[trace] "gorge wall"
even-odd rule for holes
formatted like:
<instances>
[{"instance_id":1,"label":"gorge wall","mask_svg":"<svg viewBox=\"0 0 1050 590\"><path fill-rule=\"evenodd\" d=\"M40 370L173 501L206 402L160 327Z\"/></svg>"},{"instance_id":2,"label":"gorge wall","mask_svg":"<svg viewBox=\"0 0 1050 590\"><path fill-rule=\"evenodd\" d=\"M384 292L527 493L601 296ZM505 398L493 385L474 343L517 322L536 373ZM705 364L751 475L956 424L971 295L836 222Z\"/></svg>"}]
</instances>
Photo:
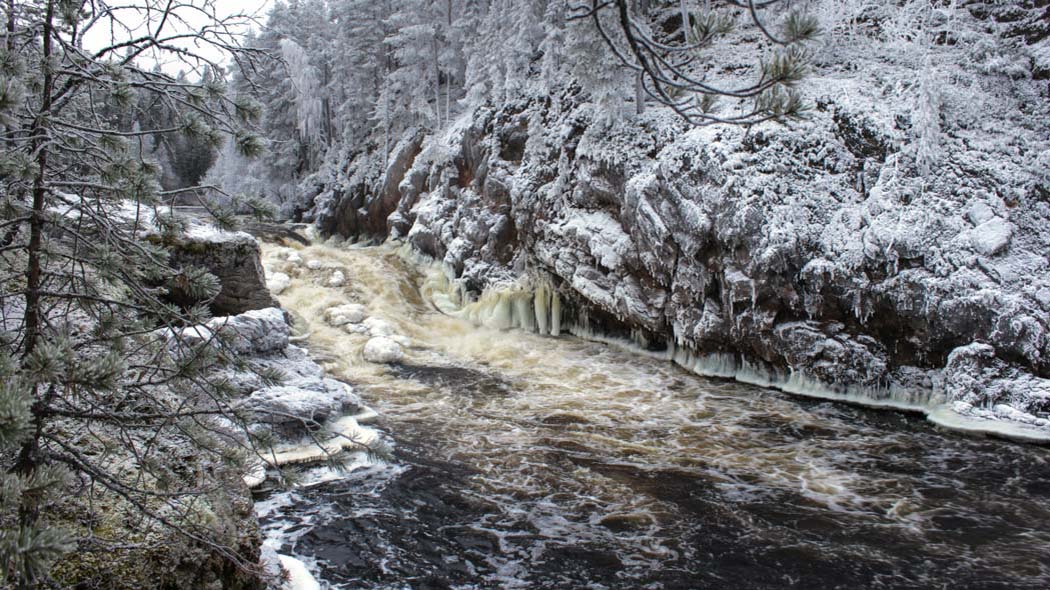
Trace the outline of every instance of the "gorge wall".
<instances>
[{"instance_id":1,"label":"gorge wall","mask_svg":"<svg viewBox=\"0 0 1050 590\"><path fill-rule=\"evenodd\" d=\"M326 233L352 238L399 239L443 264L451 278L473 295L517 281L552 283L567 304L566 321L578 333L625 337L700 372L793 388L861 396L868 401L918 407L945 400L955 414L1018 424L1043 436L1050 434L1050 231L1050 96L1046 26L1034 19L1021 28L999 8L971 2L964 22L946 23L933 70L918 72L871 49L822 60L804 86L813 108L805 120L785 125L687 127L666 109L614 121L580 95L532 96L471 110L440 132L412 131L384 157L364 152L320 188L307 215ZM931 125L915 116L931 99L923 84L936 84L936 121ZM732 72L736 64L723 58L711 71ZM1045 9L1028 5L1025 19Z\"/></svg>"}]
</instances>

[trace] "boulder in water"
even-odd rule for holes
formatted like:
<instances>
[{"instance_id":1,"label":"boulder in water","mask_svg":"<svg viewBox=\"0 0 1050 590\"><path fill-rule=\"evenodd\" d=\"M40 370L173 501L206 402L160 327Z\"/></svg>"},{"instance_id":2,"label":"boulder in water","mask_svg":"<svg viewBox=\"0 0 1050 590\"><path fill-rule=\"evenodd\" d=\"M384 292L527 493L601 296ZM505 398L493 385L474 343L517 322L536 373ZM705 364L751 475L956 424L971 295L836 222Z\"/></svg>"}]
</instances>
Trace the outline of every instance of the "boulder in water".
<instances>
[{"instance_id":1,"label":"boulder in water","mask_svg":"<svg viewBox=\"0 0 1050 590\"><path fill-rule=\"evenodd\" d=\"M392 336L395 332L393 325L383 319L371 317L364 320L363 323L369 330L372 336L382 336L387 337Z\"/></svg>"},{"instance_id":2,"label":"boulder in water","mask_svg":"<svg viewBox=\"0 0 1050 590\"><path fill-rule=\"evenodd\" d=\"M362 305L354 303L349 303L330 308L324 311L324 316L325 322L334 327L338 327L348 324L358 324L366 320L367 314L366 308Z\"/></svg>"},{"instance_id":3,"label":"boulder in water","mask_svg":"<svg viewBox=\"0 0 1050 590\"><path fill-rule=\"evenodd\" d=\"M273 295L279 295L290 286L291 280L288 274L277 272L267 278L267 287Z\"/></svg>"},{"instance_id":4,"label":"boulder in water","mask_svg":"<svg viewBox=\"0 0 1050 590\"><path fill-rule=\"evenodd\" d=\"M320 423L345 410L355 410L361 407L360 400L350 387L338 381L328 378L306 383L266 387L255 392L244 400L243 405L254 412L259 421L272 424L295 426L301 425L305 420Z\"/></svg>"},{"instance_id":5,"label":"boulder in water","mask_svg":"<svg viewBox=\"0 0 1050 590\"><path fill-rule=\"evenodd\" d=\"M400 344L390 338L383 336L377 336L370 339L366 344L364 348L363 353L365 360L374 363L384 363L386 364L398 362L403 358L403 352Z\"/></svg>"}]
</instances>

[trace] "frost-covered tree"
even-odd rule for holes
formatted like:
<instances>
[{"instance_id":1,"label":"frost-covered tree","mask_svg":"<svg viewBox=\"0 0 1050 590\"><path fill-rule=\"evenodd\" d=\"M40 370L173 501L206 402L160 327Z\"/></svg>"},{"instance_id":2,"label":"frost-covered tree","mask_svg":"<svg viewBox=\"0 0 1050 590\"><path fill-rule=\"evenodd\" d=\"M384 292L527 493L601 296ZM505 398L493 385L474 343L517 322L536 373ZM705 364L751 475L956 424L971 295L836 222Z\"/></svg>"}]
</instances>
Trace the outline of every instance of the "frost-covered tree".
<instances>
[{"instance_id":1,"label":"frost-covered tree","mask_svg":"<svg viewBox=\"0 0 1050 590\"><path fill-rule=\"evenodd\" d=\"M610 51L635 75L637 104L640 112L644 96L668 107L692 124L727 123L747 125L800 115L805 106L795 86L805 74L809 57L803 43L814 38L819 33L818 20L798 9L801 3L790 0L717 0L706 3L701 11L693 14L677 0L669 8L685 15L690 27L679 26L677 37L660 33L649 21L652 0L591 0L590 4L579 6L571 18L590 20ZM750 24L778 49L772 56L761 60L757 79L740 85L728 86L712 83L693 65L718 37L732 29L735 19L728 11L740 8L747 13ZM751 99L752 107L741 113L721 116L712 111L713 101L721 97ZM770 16L779 17L779 27L775 30L768 20ZM686 27L690 33L682 37L680 31Z\"/></svg>"},{"instance_id":2,"label":"frost-covered tree","mask_svg":"<svg viewBox=\"0 0 1050 590\"><path fill-rule=\"evenodd\" d=\"M801 10L814 2L797 0L590 0L343 0L299 0L275 5L257 45L285 59L260 73L265 82L247 92L264 106L263 129L269 140L263 173L269 180L268 193L281 203L316 195L318 183L339 191L355 181L342 176L348 162L365 153L378 169L404 134L419 129L435 133L449 126L459 113L491 105L507 105L540 100L590 102L599 116L619 120L631 103L639 114L649 105L669 107L693 123L721 122L747 124L799 115L805 108L796 87L805 73L810 53L802 45L817 35L817 22ZM774 48L756 51L755 78L732 86L707 81L704 58L718 40L739 25L752 28ZM746 100L751 107L720 115L715 101L719 96Z\"/></svg>"},{"instance_id":3,"label":"frost-covered tree","mask_svg":"<svg viewBox=\"0 0 1050 590\"><path fill-rule=\"evenodd\" d=\"M59 0L31 0L3 6L4 42L0 48L2 151L0 155L0 427L4 480L0 498L0 583L26 588L47 585L48 564L81 535L57 533L51 525L51 502L68 502L77 493L105 490L147 520L169 528L248 568L233 550L214 541L207 523L194 515L202 484L193 474L179 473L170 453L177 447L217 464L242 458L237 445L222 444L216 420L237 420L224 385L208 381L206 370L223 359L222 346L183 338L182 328L208 320L207 306L195 304L180 309L169 296L177 290L205 303L219 291L216 278L199 268L170 265L166 244L181 232L182 223L165 205L188 193L225 223L230 219L193 189L160 190L157 181L159 170L146 145L148 139L173 134L216 148L229 135L244 154L258 153L259 143L246 129L254 110L227 95L221 64L200 48L221 50L246 64L253 52L240 49L236 32L244 17L218 18L214 0L147 0L125 5ZM189 82L151 65L174 57L196 82ZM141 105L158 105L167 116L153 120L142 116Z\"/></svg>"}]
</instances>

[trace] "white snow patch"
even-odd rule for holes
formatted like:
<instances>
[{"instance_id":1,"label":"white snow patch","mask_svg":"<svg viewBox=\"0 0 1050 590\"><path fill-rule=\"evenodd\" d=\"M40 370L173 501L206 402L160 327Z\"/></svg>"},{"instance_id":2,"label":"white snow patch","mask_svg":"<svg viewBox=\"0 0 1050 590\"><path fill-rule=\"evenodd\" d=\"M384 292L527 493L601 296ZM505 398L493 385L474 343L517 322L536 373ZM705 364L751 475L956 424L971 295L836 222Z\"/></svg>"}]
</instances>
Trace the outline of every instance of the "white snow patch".
<instances>
[{"instance_id":1,"label":"white snow patch","mask_svg":"<svg viewBox=\"0 0 1050 590\"><path fill-rule=\"evenodd\" d=\"M280 272L276 272L267 278L267 287L270 292L275 295L279 295L285 291L291 284L291 278L287 274Z\"/></svg>"},{"instance_id":2,"label":"white snow patch","mask_svg":"<svg viewBox=\"0 0 1050 590\"><path fill-rule=\"evenodd\" d=\"M359 324L367 318L367 309L362 305L354 303L348 303L329 308L324 313L324 318L325 322L334 327L338 327L348 324Z\"/></svg>"},{"instance_id":3,"label":"white snow patch","mask_svg":"<svg viewBox=\"0 0 1050 590\"><path fill-rule=\"evenodd\" d=\"M186 237L194 241L210 243L224 243L234 241L246 241L253 242L256 240L249 234L241 231L235 232L226 231L211 225L200 223L193 223L187 229L185 233Z\"/></svg>"},{"instance_id":4,"label":"white snow patch","mask_svg":"<svg viewBox=\"0 0 1050 590\"><path fill-rule=\"evenodd\" d=\"M971 243L974 249L985 256L993 256L1005 250L1009 243L1013 233L1013 225L1001 218L996 217L982 223L971 231Z\"/></svg>"},{"instance_id":5,"label":"white snow patch","mask_svg":"<svg viewBox=\"0 0 1050 590\"><path fill-rule=\"evenodd\" d=\"M278 558L283 569L287 573L288 578L281 586L281 590L320 590L321 586L301 560L287 555L278 554Z\"/></svg>"},{"instance_id":6,"label":"white snow patch","mask_svg":"<svg viewBox=\"0 0 1050 590\"><path fill-rule=\"evenodd\" d=\"M978 201L972 206L967 213L967 218L976 226L980 225L994 218L995 214L993 210L986 203Z\"/></svg>"},{"instance_id":7,"label":"white snow patch","mask_svg":"<svg viewBox=\"0 0 1050 590\"><path fill-rule=\"evenodd\" d=\"M392 363L400 361L403 357L403 352L400 344L390 338L383 336L377 336L370 339L366 344L363 350L363 355L366 360L373 363Z\"/></svg>"}]
</instances>

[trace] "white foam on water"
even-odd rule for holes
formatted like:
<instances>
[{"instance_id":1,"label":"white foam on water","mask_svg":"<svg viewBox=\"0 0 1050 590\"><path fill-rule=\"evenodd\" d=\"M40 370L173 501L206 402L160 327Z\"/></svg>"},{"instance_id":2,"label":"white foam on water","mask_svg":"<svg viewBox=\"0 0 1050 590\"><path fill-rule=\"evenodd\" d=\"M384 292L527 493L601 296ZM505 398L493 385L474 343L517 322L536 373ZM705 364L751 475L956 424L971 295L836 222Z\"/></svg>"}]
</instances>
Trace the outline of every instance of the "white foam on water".
<instances>
[{"instance_id":1,"label":"white foam on water","mask_svg":"<svg viewBox=\"0 0 1050 590\"><path fill-rule=\"evenodd\" d=\"M281 586L282 590L320 590L321 586L303 561L294 557L282 554L278 554L279 560L283 569L287 575L287 580L285 580Z\"/></svg>"}]
</instances>

